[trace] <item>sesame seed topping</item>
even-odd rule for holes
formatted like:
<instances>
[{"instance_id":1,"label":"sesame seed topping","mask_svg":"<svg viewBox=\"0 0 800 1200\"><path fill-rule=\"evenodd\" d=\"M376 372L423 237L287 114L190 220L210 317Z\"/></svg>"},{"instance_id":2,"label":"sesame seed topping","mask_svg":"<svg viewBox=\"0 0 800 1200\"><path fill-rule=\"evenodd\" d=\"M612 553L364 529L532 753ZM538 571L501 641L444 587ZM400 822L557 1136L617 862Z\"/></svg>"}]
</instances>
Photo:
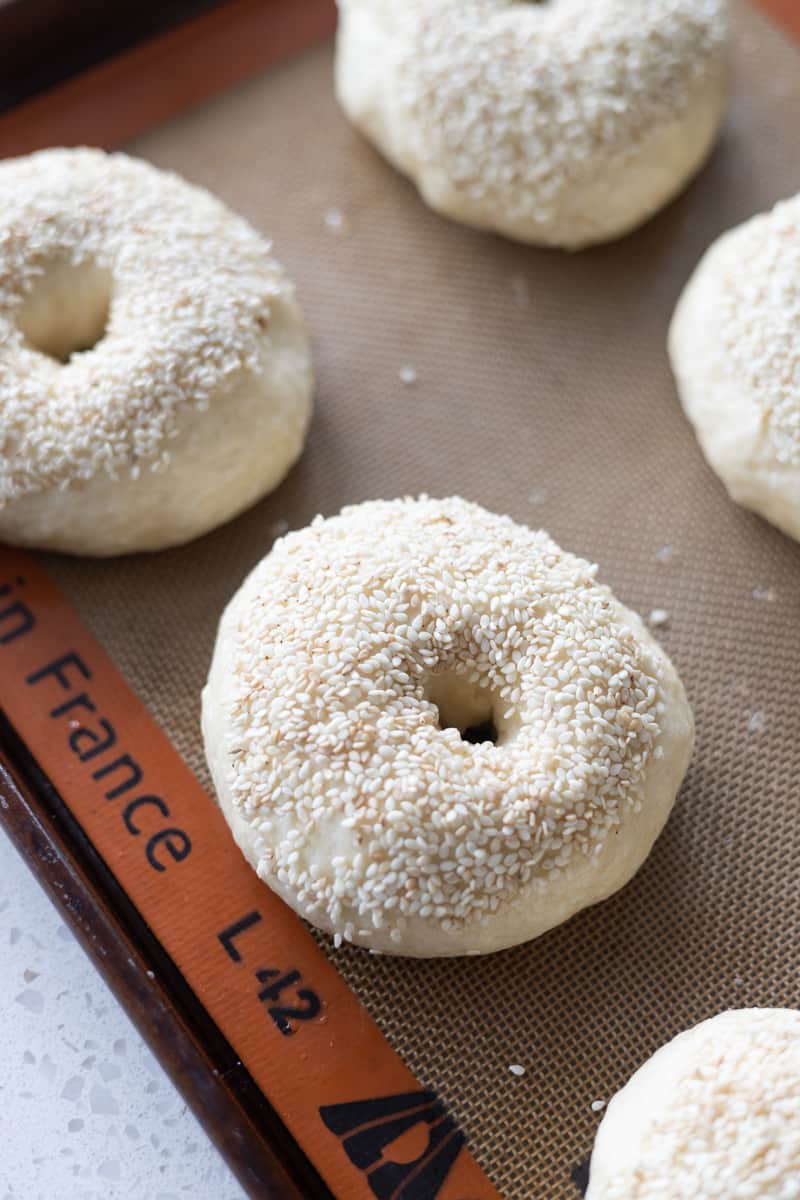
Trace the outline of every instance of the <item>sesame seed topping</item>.
<instances>
[{"instance_id":1,"label":"sesame seed topping","mask_svg":"<svg viewBox=\"0 0 800 1200\"><path fill-rule=\"evenodd\" d=\"M722 75L727 35L725 0L652 0L633 6L626 0L589 4L582 0L553 0L545 4L512 4L505 0L404 0L403 4L376 5L375 0L339 0L343 18L340 37L346 38L360 15L375 22L371 46L381 31L388 44L385 67L389 81L379 94L386 111L383 124L392 126L391 156L417 177L428 180L431 194L446 188L460 195L471 210L504 215L505 225L534 220L540 228L558 228L564 224L565 197L597 175L598 157L623 167L654 131L686 118L710 71ZM525 306L524 292L515 290L515 303ZM375 105L375 88L368 95Z\"/></svg>"},{"instance_id":2,"label":"sesame seed topping","mask_svg":"<svg viewBox=\"0 0 800 1200\"><path fill-rule=\"evenodd\" d=\"M624 814L641 803L645 773L657 747L662 709L663 656L632 633L626 612L595 579L596 567L560 550L550 538L457 498L440 501L425 498L364 503L282 538L252 573L227 610L222 628L228 639L222 719L226 742L223 789L256 836L259 871L303 898L303 914L339 930L347 920L360 941L364 930L385 930L399 944L407 919L421 917L447 931L490 919L524 890L558 878L575 856L589 856L613 836Z\"/></svg>"},{"instance_id":3,"label":"sesame seed topping","mask_svg":"<svg viewBox=\"0 0 800 1200\"><path fill-rule=\"evenodd\" d=\"M58 150L0 162L0 509L20 497L89 480L97 475L139 477L144 469L159 471L169 462L169 443L180 431L183 413L204 410L236 386L246 373L259 373L273 304L290 289L264 238L208 193L141 161L96 150ZM60 362L25 338L25 313L64 272L75 272L76 286L69 291L70 307L87 300L77 281L105 281L110 296L104 334L94 347Z\"/></svg>"},{"instance_id":4,"label":"sesame seed topping","mask_svg":"<svg viewBox=\"0 0 800 1200\"><path fill-rule=\"evenodd\" d=\"M673 1200L780 1200L796 1200L800 1193L800 1013L788 1010L754 1009L726 1012L679 1036L655 1055L638 1073L636 1111L615 1108L625 1097L625 1088L611 1104L600 1128L592 1165L591 1200L651 1200L658 1195ZM612 1151L625 1165L609 1161ZM624 1138L614 1139L613 1123Z\"/></svg>"},{"instance_id":5,"label":"sesame seed topping","mask_svg":"<svg viewBox=\"0 0 800 1200\"><path fill-rule=\"evenodd\" d=\"M800 465L800 252L800 196L781 203L770 213L755 218L729 236L720 259L723 271L718 300L722 342L730 363L728 370L753 397L761 413L778 463Z\"/></svg>"}]
</instances>

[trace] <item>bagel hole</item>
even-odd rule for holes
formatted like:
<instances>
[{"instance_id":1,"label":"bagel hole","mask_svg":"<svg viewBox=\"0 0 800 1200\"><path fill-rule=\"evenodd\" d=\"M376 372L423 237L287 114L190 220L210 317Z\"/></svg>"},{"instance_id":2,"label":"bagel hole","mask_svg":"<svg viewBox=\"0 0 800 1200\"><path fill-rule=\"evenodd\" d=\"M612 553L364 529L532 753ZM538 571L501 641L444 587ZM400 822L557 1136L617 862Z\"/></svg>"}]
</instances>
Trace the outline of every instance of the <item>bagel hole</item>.
<instances>
[{"instance_id":1,"label":"bagel hole","mask_svg":"<svg viewBox=\"0 0 800 1200\"><path fill-rule=\"evenodd\" d=\"M494 709L493 697L489 690L478 685L470 683L463 677L451 672L444 672L429 676L425 686L426 698L437 708L439 728L443 730L453 728L457 730L464 741L471 744L498 743L499 735Z\"/></svg>"},{"instance_id":2,"label":"bagel hole","mask_svg":"<svg viewBox=\"0 0 800 1200\"><path fill-rule=\"evenodd\" d=\"M30 347L52 359L66 365L74 355L93 349L105 337L112 296L112 278L110 272L90 262L80 264L58 263L50 265L25 298L18 316L18 326Z\"/></svg>"}]
</instances>

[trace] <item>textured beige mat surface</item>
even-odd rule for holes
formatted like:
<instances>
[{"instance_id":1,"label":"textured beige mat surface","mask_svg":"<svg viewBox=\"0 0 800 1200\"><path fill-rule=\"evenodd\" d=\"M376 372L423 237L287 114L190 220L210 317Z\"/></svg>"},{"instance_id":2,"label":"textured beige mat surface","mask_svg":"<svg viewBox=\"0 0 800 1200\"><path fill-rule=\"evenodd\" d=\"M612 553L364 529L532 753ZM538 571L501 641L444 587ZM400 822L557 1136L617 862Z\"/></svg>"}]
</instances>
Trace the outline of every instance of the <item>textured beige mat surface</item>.
<instances>
[{"instance_id":1,"label":"textured beige mat surface","mask_svg":"<svg viewBox=\"0 0 800 1200\"><path fill-rule=\"evenodd\" d=\"M278 532L360 499L420 492L460 494L549 530L563 546L600 562L602 578L640 612L663 607L671 616L661 638L682 672L699 722L697 755L674 815L645 869L623 893L537 942L482 960L407 962L344 949L335 960L422 1081L437 1088L463 1122L476 1155L509 1200L558 1200L577 1195L570 1173L588 1155L599 1118L590 1103L608 1098L644 1057L681 1028L731 1005L800 1004L800 923L797 903L800 856L800 715L797 700L800 547L730 503L705 465L679 408L664 353L667 322L680 289L707 243L722 230L800 188L800 52L760 16L738 4L734 102L721 144L708 168L681 199L634 237L578 256L527 249L448 224L424 209L413 191L346 126L332 99L330 51L315 52L140 140L131 150L212 188L274 238L278 255L295 277L313 334L318 374L317 409L306 455L280 490L244 517L191 547L151 557L99 564L50 558L50 567L194 768L206 779L198 726L199 702L218 616L229 595ZM413 385L399 377L404 366L417 373Z\"/></svg>"}]
</instances>

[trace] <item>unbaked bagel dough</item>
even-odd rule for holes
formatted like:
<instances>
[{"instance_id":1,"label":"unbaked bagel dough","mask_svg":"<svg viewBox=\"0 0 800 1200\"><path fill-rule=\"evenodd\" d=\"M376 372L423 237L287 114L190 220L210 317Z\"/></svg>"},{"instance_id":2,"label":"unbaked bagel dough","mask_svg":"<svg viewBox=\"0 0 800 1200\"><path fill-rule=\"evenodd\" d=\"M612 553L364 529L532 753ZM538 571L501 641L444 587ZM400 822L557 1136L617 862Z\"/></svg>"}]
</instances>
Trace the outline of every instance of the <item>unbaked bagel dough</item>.
<instances>
[{"instance_id":1,"label":"unbaked bagel dough","mask_svg":"<svg viewBox=\"0 0 800 1200\"><path fill-rule=\"evenodd\" d=\"M341 0L335 79L338 97L350 119L418 188L431 207L468 225L494 230L523 241L574 248L615 238L638 226L676 195L704 162L716 137L727 103L728 0L547 0L539 4L504 0Z\"/></svg>"},{"instance_id":2,"label":"unbaked bagel dough","mask_svg":"<svg viewBox=\"0 0 800 1200\"><path fill-rule=\"evenodd\" d=\"M680 299L670 330L669 351L683 407L693 424L705 456L735 501L760 514L796 539L800 539L800 195L722 236L706 253Z\"/></svg>"},{"instance_id":3,"label":"unbaked bagel dough","mask_svg":"<svg viewBox=\"0 0 800 1200\"><path fill-rule=\"evenodd\" d=\"M222 617L202 709L207 758L223 810L243 852L262 878L305 918L330 933L383 952L423 956L489 952L532 938L620 888L642 864L669 814L690 758L694 735L691 711L675 669L640 621L595 580L595 567L560 550L551 539L458 498L440 501L425 498L357 505L278 541L237 592Z\"/></svg>"},{"instance_id":4,"label":"unbaked bagel dough","mask_svg":"<svg viewBox=\"0 0 800 1200\"><path fill-rule=\"evenodd\" d=\"M301 450L310 413L312 380L308 341L292 285L272 257L269 242L207 192L136 159L89 149L56 149L0 163L0 540L85 554L105 555L160 548L194 538L241 511L277 485Z\"/></svg>"},{"instance_id":5,"label":"unbaked bagel dough","mask_svg":"<svg viewBox=\"0 0 800 1200\"><path fill-rule=\"evenodd\" d=\"M634 1075L610 1103L599 1129L593 1153L587 1200L800 1200L800 1012L783 1009L751 1009L725 1012L687 1031L657 1051Z\"/></svg>"}]
</instances>

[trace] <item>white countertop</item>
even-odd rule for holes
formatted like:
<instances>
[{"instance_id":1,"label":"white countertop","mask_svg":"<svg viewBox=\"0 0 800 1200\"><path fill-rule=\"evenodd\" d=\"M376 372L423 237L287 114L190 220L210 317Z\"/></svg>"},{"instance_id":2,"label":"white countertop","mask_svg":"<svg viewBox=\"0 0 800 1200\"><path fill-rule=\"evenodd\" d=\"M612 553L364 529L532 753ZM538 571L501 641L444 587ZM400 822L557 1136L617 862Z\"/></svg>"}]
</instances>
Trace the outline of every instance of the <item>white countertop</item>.
<instances>
[{"instance_id":1,"label":"white countertop","mask_svg":"<svg viewBox=\"0 0 800 1200\"><path fill-rule=\"evenodd\" d=\"M244 1194L219 1155L5 835L0 834L0 1200L181 1200L242 1200Z\"/></svg>"}]
</instances>

